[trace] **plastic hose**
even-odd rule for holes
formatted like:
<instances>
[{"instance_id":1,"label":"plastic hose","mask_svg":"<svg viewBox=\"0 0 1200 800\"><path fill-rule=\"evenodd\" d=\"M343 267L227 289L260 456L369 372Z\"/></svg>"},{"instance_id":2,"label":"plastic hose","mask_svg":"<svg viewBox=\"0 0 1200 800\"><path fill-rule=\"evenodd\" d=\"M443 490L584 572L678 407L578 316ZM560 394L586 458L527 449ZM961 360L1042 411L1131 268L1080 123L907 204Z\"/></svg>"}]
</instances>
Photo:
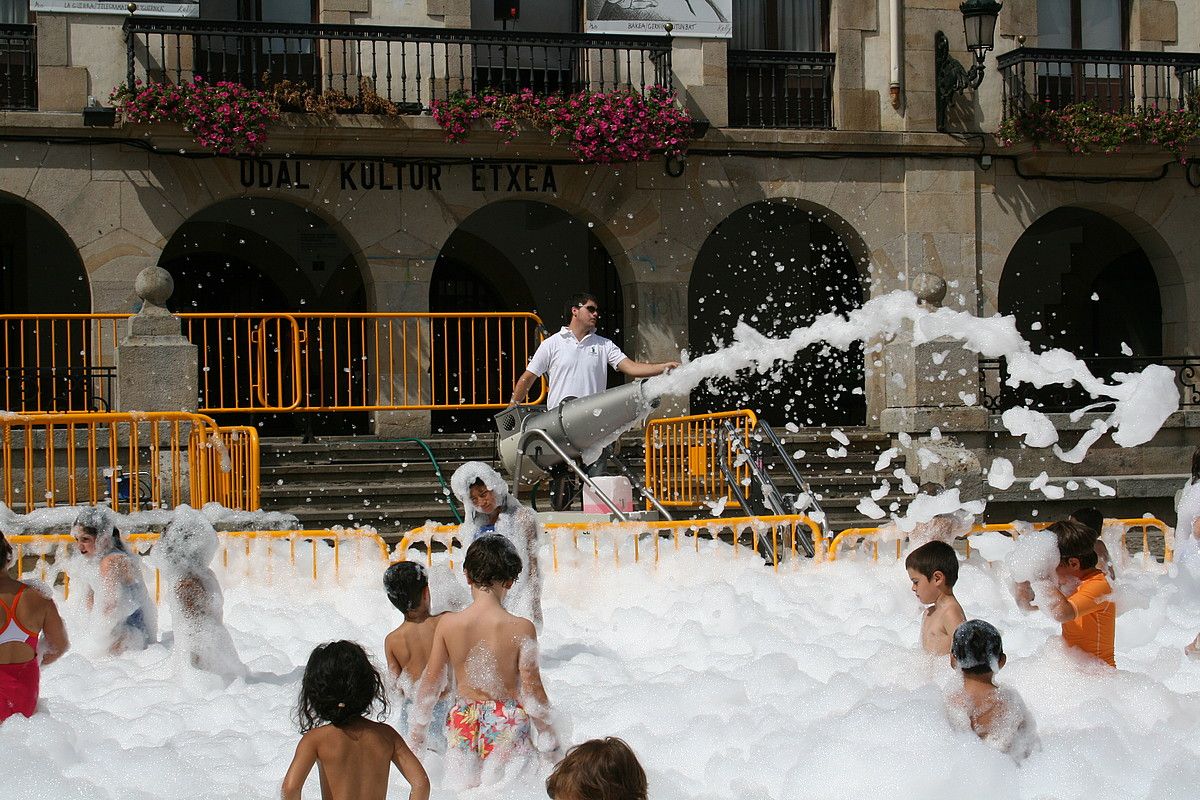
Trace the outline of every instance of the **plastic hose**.
<instances>
[{"instance_id":1,"label":"plastic hose","mask_svg":"<svg viewBox=\"0 0 1200 800\"><path fill-rule=\"evenodd\" d=\"M443 475L437 460L428 444L420 438L400 438L398 439L382 439L378 441L395 442L410 442L419 444L425 451L434 468L439 482L446 494L450 508L454 516L457 523L461 524L463 520L461 515L455 504L453 492L446 482Z\"/></svg>"}]
</instances>

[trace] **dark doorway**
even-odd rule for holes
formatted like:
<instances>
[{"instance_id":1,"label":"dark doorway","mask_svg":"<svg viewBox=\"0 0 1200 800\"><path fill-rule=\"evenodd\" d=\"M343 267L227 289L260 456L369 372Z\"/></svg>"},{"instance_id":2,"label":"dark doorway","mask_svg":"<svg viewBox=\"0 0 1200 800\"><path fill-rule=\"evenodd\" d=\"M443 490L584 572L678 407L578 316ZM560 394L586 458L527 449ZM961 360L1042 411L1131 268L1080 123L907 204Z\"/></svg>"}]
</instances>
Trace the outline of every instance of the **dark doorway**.
<instances>
[{"instance_id":1,"label":"dark doorway","mask_svg":"<svg viewBox=\"0 0 1200 800\"><path fill-rule=\"evenodd\" d=\"M322 219L307 209L277 199L241 198L224 201L194 215L171 237L159 264L173 275L176 287L168 306L176 313L200 312L217 313L232 312L257 313L362 312L365 307L365 289L355 259L341 237ZM268 413L224 413L221 418L230 424L257 424L261 435L326 434L366 433L370 427L366 412ZM281 355L285 382L299 380L305 387L339 378L329 373L333 365L310 352L300 376L293 376L286 355L295 344L286 331L266 347L271 358ZM252 404L250 365L244 357L236 362L226 357L220 361L227 386L238 386L236 400L239 406ZM210 352L231 348L229 330L214 325L201 335ZM332 324L322 319L311 324L301 347L314 348L334 337L321 336L320 326ZM349 360L366 352L362 338L338 343L350 353Z\"/></svg>"},{"instance_id":2,"label":"dark doorway","mask_svg":"<svg viewBox=\"0 0 1200 800\"><path fill-rule=\"evenodd\" d=\"M530 311L538 314L548 332L558 331L565 322L568 299L574 292L587 291L597 295L604 311L598 332L623 347L624 305L622 288L611 257L589 226L556 207L532 201L503 201L483 208L466 219L445 243L434 268L429 309L435 312L505 312ZM493 429L493 411L433 412L432 423L434 431L485 431ZM455 382L478 380L458 372L457 364L444 364L441 368L450 371ZM458 352L455 342L435 343L434 352ZM623 376L610 370L609 386L620 385ZM486 364L477 364L477 371L486 369ZM502 342L501 346L515 346L514 342ZM457 337L452 330L446 336Z\"/></svg>"},{"instance_id":3,"label":"dark doorway","mask_svg":"<svg viewBox=\"0 0 1200 800\"><path fill-rule=\"evenodd\" d=\"M0 325L0 410L104 410L110 406L113 374L99 368L101 337L99 327L82 320L40 324L12 318ZM86 313L91 310L90 288L85 269L72 241L50 217L19 199L0 198L0 314L65 314ZM112 352L107 352L104 361L112 364Z\"/></svg>"},{"instance_id":4,"label":"dark doorway","mask_svg":"<svg viewBox=\"0 0 1200 800\"><path fill-rule=\"evenodd\" d=\"M849 246L826 221L826 215L788 202L759 202L737 211L720 224L708 238L698 255L689 286L689 348L694 355L711 353L731 337L737 321L743 320L763 334L780 337L826 313L845 313L862 305L865 290ZM795 360L766 375L753 374L734 381L708 381L691 394L693 414L748 408L774 425L793 423L800 426L863 425L866 413L862 347L858 343L846 352L819 345L804 349Z\"/></svg>"}]
</instances>

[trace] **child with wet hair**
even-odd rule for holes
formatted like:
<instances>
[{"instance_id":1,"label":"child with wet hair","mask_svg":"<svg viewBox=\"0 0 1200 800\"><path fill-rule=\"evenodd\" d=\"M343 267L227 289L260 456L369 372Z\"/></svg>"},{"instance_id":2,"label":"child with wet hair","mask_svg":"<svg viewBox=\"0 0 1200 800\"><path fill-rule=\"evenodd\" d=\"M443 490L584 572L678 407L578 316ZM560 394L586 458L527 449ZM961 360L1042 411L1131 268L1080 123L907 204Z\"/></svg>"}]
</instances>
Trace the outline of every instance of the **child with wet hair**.
<instances>
[{"instance_id":1,"label":"child with wet hair","mask_svg":"<svg viewBox=\"0 0 1200 800\"><path fill-rule=\"evenodd\" d=\"M649 793L646 774L633 751L622 739L614 737L586 741L573 747L555 767L546 782L547 795L554 800L646 800Z\"/></svg>"},{"instance_id":2,"label":"child with wet hair","mask_svg":"<svg viewBox=\"0 0 1200 800\"><path fill-rule=\"evenodd\" d=\"M0 532L0 722L18 713L30 718L35 712L40 690L41 667L54 662L70 647L67 632L49 590L32 582L23 582L10 577L8 571L15 560L14 548Z\"/></svg>"},{"instance_id":3,"label":"child with wet hair","mask_svg":"<svg viewBox=\"0 0 1200 800\"><path fill-rule=\"evenodd\" d=\"M394 686L402 698L401 715L401 727L408 731L412 704L415 698L415 686L427 664L437 628L444 614L432 614L428 574L424 565L409 560L391 564L384 573L383 582L389 600L404 616L404 622L385 637L384 646L388 667L394 681ZM448 689L439 700L433 712L430 749L442 752L445 748L445 721L450 705Z\"/></svg>"},{"instance_id":4,"label":"child with wet hair","mask_svg":"<svg viewBox=\"0 0 1200 800\"><path fill-rule=\"evenodd\" d=\"M166 595L174 627L174 652L183 663L196 669L228 677L244 676L247 670L239 657L231 636L223 621L223 594L215 573L209 566L218 549L217 534L211 523L199 512L186 505L175 508L172 520L153 548L152 556L158 563L167 588Z\"/></svg>"},{"instance_id":5,"label":"child with wet hair","mask_svg":"<svg viewBox=\"0 0 1200 800\"><path fill-rule=\"evenodd\" d=\"M956 552L952 546L942 541L930 541L910 552L904 563L911 581L912 591L925 607L921 628L921 645L926 652L936 655L946 655L950 653L951 641L955 629L967 619L952 590L957 581L959 564Z\"/></svg>"},{"instance_id":6,"label":"child with wet hair","mask_svg":"<svg viewBox=\"0 0 1200 800\"><path fill-rule=\"evenodd\" d=\"M1082 651L1115 668L1115 637L1116 605L1111 599L1112 590L1106 575L1097 568L1098 558L1095 548L1096 533L1081 523L1069 519L1055 522L1048 529L1056 538L1059 555L1059 563L1050 579L1018 584L1018 602L1025 609L1041 608L1061 625L1061 635L1067 646Z\"/></svg>"},{"instance_id":7,"label":"child with wet hair","mask_svg":"<svg viewBox=\"0 0 1200 800\"><path fill-rule=\"evenodd\" d=\"M970 620L963 623L954 631L951 653L951 666L962 673L963 687L950 697L952 722L963 729L970 728L981 740L1019 762L1030 755L1038 745L1035 724L1018 693L1008 687L996 686L994 676L1006 663L1000 632L984 620Z\"/></svg>"},{"instance_id":8,"label":"child with wet hair","mask_svg":"<svg viewBox=\"0 0 1200 800\"><path fill-rule=\"evenodd\" d=\"M87 585L86 606L92 612L99 599L98 617L95 632L101 647L114 655L130 650L142 650L157 639L157 610L147 591L139 558L125 546L108 510L102 507L89 507L78 515L70 531L85 562L84 581Z\"/></svg>"},{"instance_id":9,"label":"child with wet hair","mask_svg":"<svg viewBox=\"0 0 1200 800\"><path fill-rule=\"evenodd\" d=\"M321 644L311 653L304 672L297 710L297 722L303 734L282 784L282 800L299 800L303 786L315 763L319 764L322 797L382 800L387 796L390 767L393 763L410 785L409 800L429 800L430 784L424 768L397 731L387 724L366 718L373 707L378 706L380 715L386 715L387 705L382 680L361 646L348 640Z\"/></svg>"},{"instance_id":10,"label":"child with wet hair","mask_svg":"<svg viewBox=\"0 0 1200 800\"><path fill-rule=\"evenodd\" d=\"M1067 519L1083 524L1097 535L1094 547L1098 558L1097 568L1102 570L1110 580L1115 579L1114 564L1107 545L1103 538L1104 528L1104 518L1102 512L1092 506L1074 510Z\"/></svg>"},{"instance_id":11,"label":"child with wet hair","mask_svg":"<svg viewBox=\"0 0 1200 800\"><path fill-rule=\"evenodd\" d=\"M446 719L448 745L446 761L448 779L462 789L495 782L510 770L526 769L534 755L533 729L537 730L542 751L558 752L557 737L551 724L549 703L539 672L536 629L529 619L512 615L504 607L505 596L522 570L521 559L511 542L504 536L493 534L477 538L469 548L462 566L472 591L473 604L461 612L447 613L437 628L426 668L418 685L411 741L419 752L436 703L453 674L456 699Z\"/></svg>"}]
</instances>

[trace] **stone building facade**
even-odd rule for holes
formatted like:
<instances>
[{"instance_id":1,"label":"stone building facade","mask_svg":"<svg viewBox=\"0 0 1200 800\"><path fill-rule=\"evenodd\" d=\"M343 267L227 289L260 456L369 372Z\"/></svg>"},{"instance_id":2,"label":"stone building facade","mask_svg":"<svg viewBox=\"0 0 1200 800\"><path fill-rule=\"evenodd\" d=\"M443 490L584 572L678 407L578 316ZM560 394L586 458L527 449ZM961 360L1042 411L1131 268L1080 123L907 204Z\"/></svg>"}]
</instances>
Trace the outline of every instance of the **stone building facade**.
<instances>
[{"instance_id":1,"label":"stone building facade","mask_svg":"<svg viewBox=\"0 0 1200 800\"><path fill-rule=\"evenodd\" d=\"M733 3L736 10L805 8L822 21L817 43L836 63L819 100L830 105L832 129L789 123L753 128L740 121L739 39L672 37L673 80L684 105L708 124L682 163L578 164L561 148L530 132L510 144L485 131L452 145L427 113L394 117L286 115L258 160L209 157L181 129L158 126L85 127L80 112L92 98L99 104L128 76L126 15L41 10L30 16L37 39L37 109L5 111L0 118L0 212L36 217L36 246L17 246L4 312L130 311L135 277L143 268L186 257L189 245L238 252L220 225L261 232L267 241L243 257L264 269L289 258L312 284L307 296L283 273L272 276L276 311L324 301L326 310L424 311L441 307L436 271L456 235L479 273L494 259L512 265L494 288L515 311L532 305L552 326L564 293L604 273L621 305L608 324L620 328L629 355L656 360L702 350L720 324L695 287L722 284L715 301L739 313L756 309L787 329L804 320L773 301L775 262L756 251L768 239L788 285L810 297L839 279L848 287L837 302L849 305L938 276L946 283L945 304L981 315L1016 313L1038 344L1054 344L1052 319L1076 330L1120 324L1125 313L1153 328L1134 356L1181 358L1200 351L1197 305L1200 197L1195 174L1163 148L1139 144L1114 155L1075 155L1053 146L1000 146L994 135L1004 115L1004 76L995 59L1020 48L1059 46L1072 31L1108 36L1127 54L1187 54L1200 48L1200 8L1170 0L1113 0L1083 25L1071 0L1005 0L981 86L953 98L945 133L937 130L934 35L944 30L955 58L969 66L958 0L905 0L896 19L885 0ZM1071 467L1016 448L987 409L975 405L943 425L982 461L998 453L1014 457L1020 473L1120 475L1127 494L1162 498L1169 482L1140 476L1185 472L1194 421L1186 405L1151 446L1135 452L1097 449L1088 463ZM491 31L496 24L470 0L314 0L311 22L333 27L382 26ZM888 386L895 364L861 352L845 398L863 407L846 418L812 406L799 422L853 424L924 435L936 421L911 394ZM218 280L191 289L192 304L233 311L240 296ZM1132 258L1140 305L1121 304L1124 267L1090 262L1108 250ZM570 232L544 264L516 246L540 230ZM840 247L837 264L811 259L793 275L794 256L821 236ZM428 414L379 414L379 431L428 427ZM845 377L820 373L845 363L816 357L809 366L823 383ZM1101 332L1071 346L1088 357L1111 338ZM54 253L60 281L45 282L47 253ZM791 224L809 226L802 243L788 245ZM537 1L525 0L521 18L536 20ZM1083 301L1110 288L1101 311ZM589 5L582 2L572 24L582 31ZM961 384L980 385L974 363ZM559 255L575 266L554 272ZM891 64L893 38L903 63ZM812 311L833 308L818 296ZM61 265L75 257L78 275Z\"/></svg>"}]
</instances>

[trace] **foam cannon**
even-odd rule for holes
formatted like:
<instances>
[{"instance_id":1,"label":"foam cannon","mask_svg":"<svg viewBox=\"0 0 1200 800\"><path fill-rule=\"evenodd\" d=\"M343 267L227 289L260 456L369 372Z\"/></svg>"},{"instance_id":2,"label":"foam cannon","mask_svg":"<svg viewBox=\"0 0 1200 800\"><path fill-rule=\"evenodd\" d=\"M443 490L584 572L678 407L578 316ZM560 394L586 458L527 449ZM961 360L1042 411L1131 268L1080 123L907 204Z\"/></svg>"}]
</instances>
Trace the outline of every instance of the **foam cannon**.
<instances>
[{"instance_id":1,"label":"foam cannon","mask_svg":"<svg viewBox=\"0 0 1200 800\"><path fill-rule=\"evenodd\" d=\"M519 485L538 483L548 476L552 479L569 479L572 473L592 488L621 519L626 518L584 472L583 463L596 460L602 449L656 407L659 401L646 395L641 379L588 397L567 399L552 410L520 406L506 410L495 417L500 436L498 447L501 462L514 481L514 494L519 495ZM560 491L557 495L565 506L568 501Z\"/></svg>"}]
</instances>

